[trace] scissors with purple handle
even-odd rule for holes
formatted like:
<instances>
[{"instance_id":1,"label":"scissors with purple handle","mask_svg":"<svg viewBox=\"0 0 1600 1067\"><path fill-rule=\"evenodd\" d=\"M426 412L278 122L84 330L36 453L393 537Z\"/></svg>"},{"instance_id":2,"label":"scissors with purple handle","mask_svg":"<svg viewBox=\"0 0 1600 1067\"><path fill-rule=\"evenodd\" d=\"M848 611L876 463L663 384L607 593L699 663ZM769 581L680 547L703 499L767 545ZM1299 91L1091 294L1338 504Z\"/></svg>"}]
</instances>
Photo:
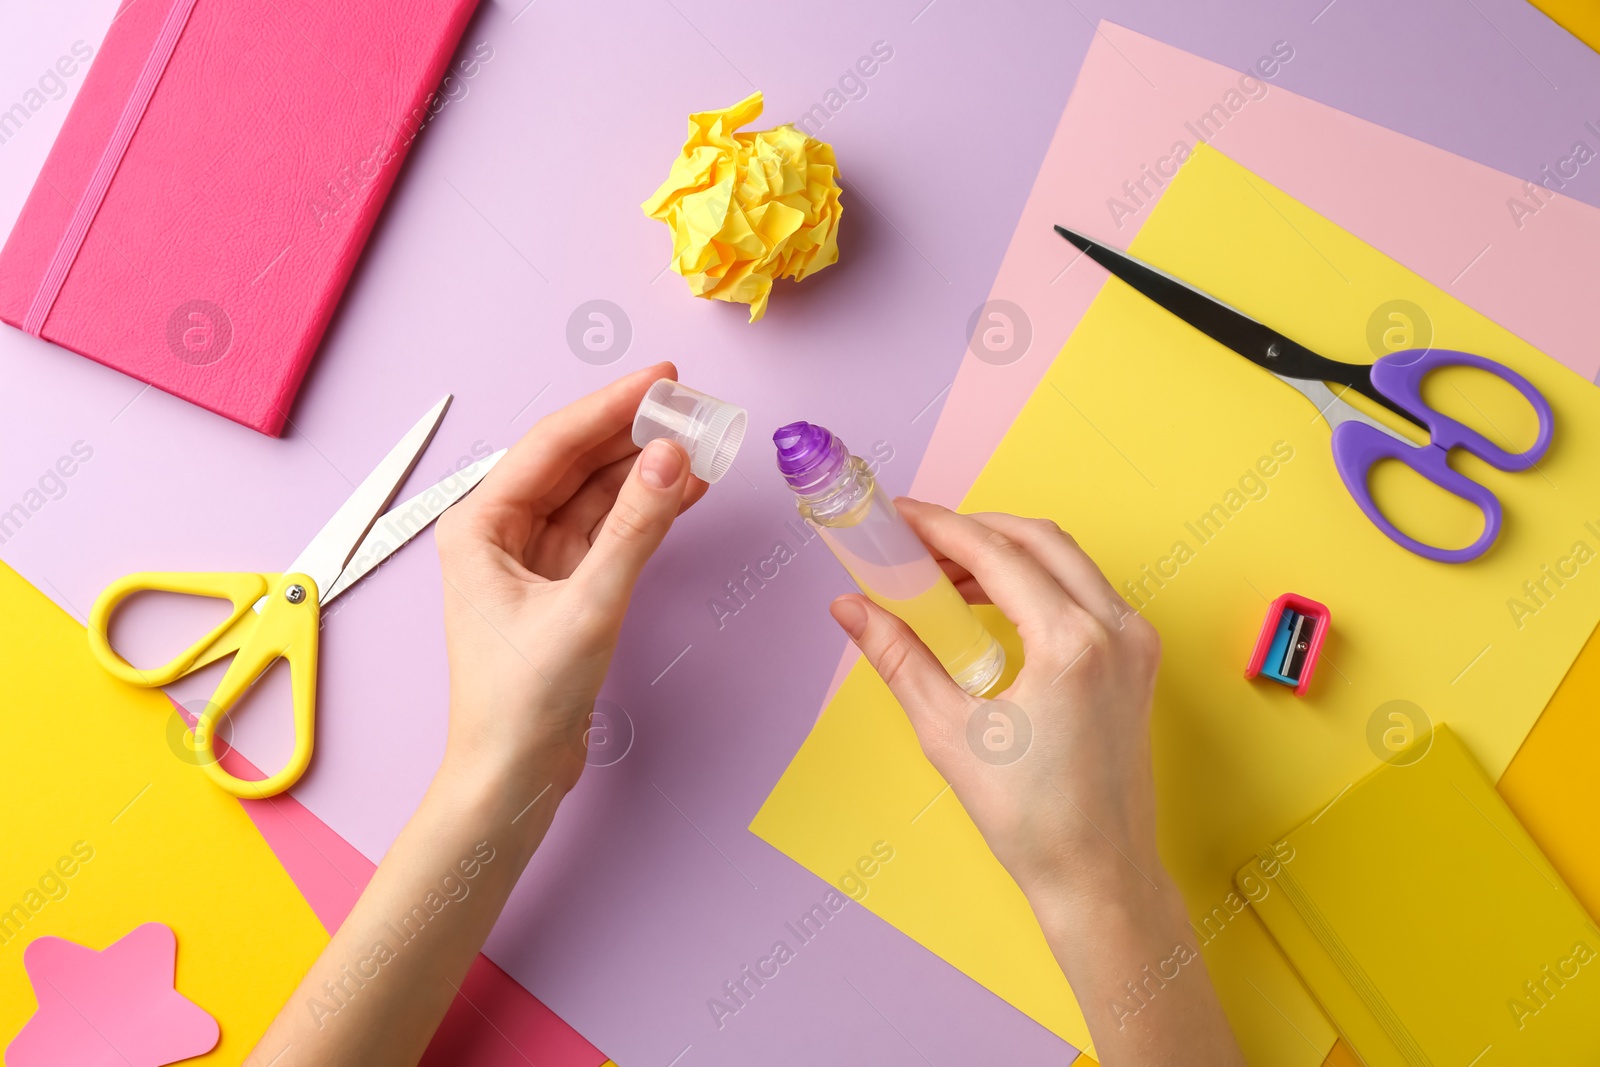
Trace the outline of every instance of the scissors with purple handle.
<instances>
[{"instance_id":1,"label":"scissors with purple handle","mask_svg":"<svg viewBox=\"0 0 1600 1067\"><path fill-rule=\"evenodd\" d=\"M1058 225L1054 229L1082 252L1135 289L1197 329L1265 369L1306 396L1332 427L1331 447L1337 471L1360 509L1389 538L1417 555L1440 562L1461 563L1480 557L1495 541L1502 526L1502 506L1491 490L1449 467L1448 451L1459 447L1501 471L1527 471L1544 456L1552 439L1553 413L1545 397L1521 375L1502 364L1473 354L1441 349L1412 349L1385 355L1370 365L1345 363L1320 356L1221 301L1156 268ZM1491 373L1514 387L1531 405L1540 423L1536 442L1523 452L1508 452L1469 427L1429 407L1421 397L1422 381L1429 372L1448 366L1472 367ZM1442 489L1476 506L1484 517L1483 531L1471 545L1450 550L1418 541L1397 528L1374 502L1367 481L1372 467L1383 459L1395 459ZM1328 383L1351 388L1429 434L1429 444L1418 445L1339 398Z\"/></svg>"}]
</instances>

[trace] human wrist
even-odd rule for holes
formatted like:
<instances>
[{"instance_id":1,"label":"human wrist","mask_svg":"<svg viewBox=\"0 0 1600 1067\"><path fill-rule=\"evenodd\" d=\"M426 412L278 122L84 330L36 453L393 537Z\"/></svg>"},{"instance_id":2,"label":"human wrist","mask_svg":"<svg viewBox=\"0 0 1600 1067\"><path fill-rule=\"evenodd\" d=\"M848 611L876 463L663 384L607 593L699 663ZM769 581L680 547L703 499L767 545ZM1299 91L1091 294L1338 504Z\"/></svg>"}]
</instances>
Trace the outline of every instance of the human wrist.
<instances>
[{"instance_id":1,"label":"human wrist","mask_svg":"<svg viewBox=\"0 0 1600 1067\"><path fill-rule=\"evenodd\" d=\"M571 759L559 751L526 757L504 752L484 754L450 742L429 792L429 798L465 817L516 826L540 835L560 802L570 790L576 778Z\"/></svg>"},{"instance_id":2,"label":"human wrist","mask_svg":"<svg viewBox=\"0 0 1600 1067\"><path fill-rule=\"evenodd\" d=\"M1181 894L1158 861L1142 863L1136 868L1129 862L1118 860L1122 869L1103 870L1098 878L1034 883L1024 890L1046 936L1059 957L1075 955L1077 950L1093 946L1097 951L1111 945L1172 948L1171 940L1188 936L1187 911ZM1065 968L1069 959L1061 959Z\"/></svg>"},{"instance_id":3,"label":"human wrist","mask_svg":"<svg viewBox=\"0 0 1600 1067\"><path fill-rule=\"evenodd\" d=\"M534 701L528 698L481 692L472 687L452 688L449 705L449 728L441 770L463 778L482 780L498 788L520 789L532 784L537 791L553 783L558 792L570 792L585 764L585 718L569 710L569 700Z\"/></svg>"}]
</instances>

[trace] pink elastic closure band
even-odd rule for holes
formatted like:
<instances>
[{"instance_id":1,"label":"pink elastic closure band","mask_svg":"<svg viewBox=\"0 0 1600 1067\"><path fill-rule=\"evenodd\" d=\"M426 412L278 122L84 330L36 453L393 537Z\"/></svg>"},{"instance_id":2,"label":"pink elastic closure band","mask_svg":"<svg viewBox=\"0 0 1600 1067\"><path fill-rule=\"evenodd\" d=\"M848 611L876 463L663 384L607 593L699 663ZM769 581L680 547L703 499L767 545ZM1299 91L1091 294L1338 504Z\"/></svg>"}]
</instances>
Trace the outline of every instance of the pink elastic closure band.
<instances>
[{"instance_id":1,"label":"pink elastic closure band","mask_svg":"<svg viewBox=\"0 0 1600 1067\"><path fill-rule=\"evenodd\" d=\"M116 126L64 233L23 322L23 329L38 337L80 251L87 234L157 86L165 71L192 10L196 0L174 0Z\"/></svg>"}]
</instances>

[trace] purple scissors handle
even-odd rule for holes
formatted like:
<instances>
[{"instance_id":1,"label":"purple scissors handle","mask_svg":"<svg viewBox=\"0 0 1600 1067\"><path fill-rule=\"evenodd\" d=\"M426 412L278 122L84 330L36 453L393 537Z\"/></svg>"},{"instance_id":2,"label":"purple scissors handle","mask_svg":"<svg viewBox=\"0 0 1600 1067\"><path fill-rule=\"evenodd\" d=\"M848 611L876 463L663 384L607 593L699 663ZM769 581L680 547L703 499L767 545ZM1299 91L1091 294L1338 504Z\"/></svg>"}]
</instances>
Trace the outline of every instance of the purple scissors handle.
<instances>
[{"instance_id":1,"label":"purple scissors handle","mask_svg":"<svg viewBox=\"0 0 1600 1067\"><path fill-rule=\"evenodd\" d=\"M1331 441L1335 464L1352 497L1371 521L1392 540L1418 555L1440 562L1459 563L1478 558L1495 542L1502 524L1502 505L1490 490L1448 466L1448 451L1460 447L1498 469L1510 472L1527 471L1545 455L1552 438L1554 417L1546 398L1521 375L1502 364L1468 353L1436 349L1402 351L1381 358L1370 368L1373 387L1420 420L1430 432L1430 444L1418 446L1363 421L1345 420L1334 427ZM1423 378L1432 371L1446 366L1466 366L1490 372L1514 387L1532 406L1540 423L1536 442L1524 452L1508 452L1469 427L1430 408L1420 395ZM1484 516L1484 530L1473 543L1461 549L1446 549L1420 542L1398 529L1381 511L1371 495L1367 480L1373 466L1382 459L1395 459L1444 490L1476 506Z\"/></svg>"}]
</instances>

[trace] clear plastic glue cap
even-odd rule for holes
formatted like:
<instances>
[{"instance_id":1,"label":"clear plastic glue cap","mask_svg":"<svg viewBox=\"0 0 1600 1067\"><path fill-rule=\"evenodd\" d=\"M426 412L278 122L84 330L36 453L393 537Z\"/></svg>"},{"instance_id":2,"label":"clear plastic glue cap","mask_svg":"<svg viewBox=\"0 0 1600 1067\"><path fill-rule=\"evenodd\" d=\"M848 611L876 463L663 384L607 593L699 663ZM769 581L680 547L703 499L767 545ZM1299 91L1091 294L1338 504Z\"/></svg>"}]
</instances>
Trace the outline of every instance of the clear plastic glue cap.
<instances>
[{"instance_id":1,"label":"clear plastic glue cap","mask_svg":"<svg viewBox=\"0 0 1600 1067\"><path fill-rule=\"evenodd\" d=\"M746 433L748 416L745 410L668 379L660 379L650 387L639 407L632 426L632 441L640 448L660 437L679 443L689 456L692 474L708 483L716 483L730 469Z\"/></svg>"}]
</instances>

